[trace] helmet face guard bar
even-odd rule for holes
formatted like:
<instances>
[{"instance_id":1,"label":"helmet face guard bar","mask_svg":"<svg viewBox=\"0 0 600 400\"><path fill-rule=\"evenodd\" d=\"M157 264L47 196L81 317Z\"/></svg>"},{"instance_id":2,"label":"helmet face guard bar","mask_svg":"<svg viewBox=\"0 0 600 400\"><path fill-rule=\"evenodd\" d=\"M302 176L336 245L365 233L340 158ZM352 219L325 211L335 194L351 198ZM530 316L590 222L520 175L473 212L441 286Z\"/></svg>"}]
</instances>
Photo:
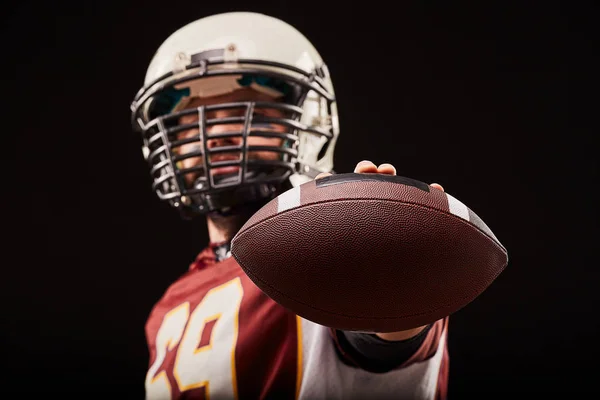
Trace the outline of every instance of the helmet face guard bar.
<instances>
[{"instance_id":1,"label":"helmet face guard bar","mask_svg":"<svg viewBox=\"0 0 600 400\"><path fill-rule=\"evenodd\" d=\"M327 125L301 122L305 110L300 105L304 102L309 91L316 92L326 106L330 108L334 98L326 89L319 70L311 74L291 66L258 60L238 60L232 64L221 58L209 59L200 59L185 67L184 71L168 73L147 85L139 91L131 105L133 128L142 133L144 157L149 164L153 182L152 187L160 199L168 202L176 208L200 214L234 206L241 203L272 197L286 180L294 173L311 173L315 175L320 171L310 171L309 165L301 165L298 159L298 148L301 140L300 134L313 136L325 143L333 139L333 133ZM156 111L160 96L173 90L175 86L188 81L222 75L265 76L286 83L294 89L294 96L282 102L247 101L203 106L174 112L168 109ZM280 139L277 144L249 145L248 137ZM197 115L197 122L181 124L180 118L193 114ZM233 173L215 173L217 168L236 167ZM223 110L229 110L228 116L217 118L211 117ZM262 159L255 156L255 151L270 155L269 159ZM276 110L277 117L263 115L265 110ZM219 146L209 146L209 142L220 142Z\"/></svg>"}]
</instances>

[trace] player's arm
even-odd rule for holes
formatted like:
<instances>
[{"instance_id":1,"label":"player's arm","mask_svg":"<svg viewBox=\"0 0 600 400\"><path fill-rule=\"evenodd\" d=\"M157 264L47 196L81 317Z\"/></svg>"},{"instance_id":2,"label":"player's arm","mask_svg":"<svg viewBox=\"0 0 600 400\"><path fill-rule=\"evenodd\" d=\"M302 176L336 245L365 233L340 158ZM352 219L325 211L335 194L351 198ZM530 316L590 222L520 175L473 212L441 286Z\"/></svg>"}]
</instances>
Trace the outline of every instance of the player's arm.
<instances>
[{"instance_id":1,"label":"player's arm","mask_svg":"<svg viewBox=\"0 0 600 400\"><path fill-rule=\"evenodd\" d=\"M335 343L338 354L343 361L371 372L380 373L388 372L405 364L422 348L428 338L431 339L430 331L434 325L432 324L424 327L415 334L400 340L388 340L381 338L379 334L372 334L359 332L332 330L333 339Z\"/></svg>"},{"instance_id":2,"label":"player's arm","mask_svg":"<svg viewBox=\"0 0 600 400\"><path fill-rule=\"evenodd\" d=\"M375 372L385 372L405 364L423 346L427 339L435 336L431 330L435 323L403 331L371 334L367 333L335 330L331 331L338 350L344 358L368 370ZM365 160L358 163L355 168L354 173L376 173L392 175L396 175L396 168L390 164L382 164L378 167L370 161ZM444 190L442 186L436 183L429 185L440 190ZM321 173L315 179L331 175L330 173Z\"/></svg>"}]
</instances>

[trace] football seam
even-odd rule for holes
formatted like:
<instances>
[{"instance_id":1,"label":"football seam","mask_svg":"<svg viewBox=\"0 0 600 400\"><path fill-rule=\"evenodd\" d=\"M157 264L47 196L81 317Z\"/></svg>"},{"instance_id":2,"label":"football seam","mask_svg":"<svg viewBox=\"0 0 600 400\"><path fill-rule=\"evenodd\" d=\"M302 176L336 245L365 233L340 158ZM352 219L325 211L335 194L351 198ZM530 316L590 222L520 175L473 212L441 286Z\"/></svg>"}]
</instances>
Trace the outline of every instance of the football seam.
<instances>
[{"instance_id":1,"label":"football seam","mask_svg":"<svg viewBox=\"0 0 600 400\"><path fill-rule=\"evenodd\" d=\"M474 229L491 240L498 249L508 258L508 254L506 248L498 241L477 226L449 212L417 203L391 199L369 198L352 198L354 199L340 200L339 199L333 200L323 200L301 205L272 215L262 220L256 222L244 229L244 232L236 236L241 237L258 225L268 221L271 219L306 206L329 203L338 202L369 201L375 200L379 201L406 204L412 206L430 210L449 216ZM507 262L504 266L505 266L509 263Z\"/></svg>"},{"instance_id":2,"label":"football seam","mask_svg":"<svg viewBox=\"0 0 600 400\"><path fill-rule=\"evenodd\" d=\"M396 316L385 316L381 317L371 316L360 316L337 313L322 309L311 305L284 294L269 283L258 277L249 271L233 252L232 254L242 269L252 280L259 281L270 288L274 291L280 294L280 296L312 309L329 315L355 319L387 320L393 320L421 316L431 314L441 309L448 308L465 299L471 298L473 294L463 296L456 301L452 302L424 312L412 314L405 314L400 317ZM484 285L482 290L474 291L475 295L472 301L480 295L499 275L505 268L507 264L507 262L503 267L496 272L486 285Z\"/></svg>"}]
</instances>

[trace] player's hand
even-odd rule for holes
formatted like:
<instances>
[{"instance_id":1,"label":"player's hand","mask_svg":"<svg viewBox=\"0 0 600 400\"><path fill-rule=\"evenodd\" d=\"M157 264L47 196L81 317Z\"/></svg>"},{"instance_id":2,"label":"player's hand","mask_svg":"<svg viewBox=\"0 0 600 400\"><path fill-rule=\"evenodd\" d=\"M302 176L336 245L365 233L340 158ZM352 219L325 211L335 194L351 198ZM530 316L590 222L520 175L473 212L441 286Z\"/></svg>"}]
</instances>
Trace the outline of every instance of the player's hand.
<instances>
[{"instance_id":1,"label":"player's hand","mask_svg":"<svg viewBox=\"0 0 600 400\"><path fill-rule=\"evenodd\" d=\"M389 175L396 175L396 168L392 164L386 163L381 164L377 166L372 162L367 160L363 160L357 164L354 170L355 173L377 173ZM317 175L314 179L319 179L333 174L325 172ZM440 185L436 183L433 183L429 185L444 192L444 188Z\"/></svg>"},{"instance_id":2,"label":"player's hand","mask_svg":"<svg viewBox=\"0 0 600 400\"><path fill-rule=\"evenodd\" d=\"M377 166L369 160L363 160L356 165L354 172L357 173L376 173L390 175L396 175L396 169L392 164L384 163ZM427 325L411 329L397 332L379 333L374 334L385 340L392 341L396 341L405 340L415 336L423 330ZM443 187L437 183L433 183L429 186L444 191ZM333 174L329 173L321 173L314 178L319 179Z\"/></svg>"}]
</instances>

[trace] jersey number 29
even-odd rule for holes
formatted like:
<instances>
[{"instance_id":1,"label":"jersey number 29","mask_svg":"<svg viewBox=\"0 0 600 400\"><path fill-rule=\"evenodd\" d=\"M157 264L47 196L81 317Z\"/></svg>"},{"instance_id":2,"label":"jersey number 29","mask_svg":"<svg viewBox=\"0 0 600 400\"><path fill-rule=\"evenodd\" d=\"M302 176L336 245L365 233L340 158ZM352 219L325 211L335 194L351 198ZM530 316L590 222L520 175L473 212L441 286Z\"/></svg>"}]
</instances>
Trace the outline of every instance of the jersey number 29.
<instances>
[{"instance_id":1,"label":"jersey number 29","mask_svg":"<svg viewBox=\"0 0 600 400\"><path fill-rule=\"evenodd\" d=\"M156 358L148 371L145 384L147 400L171 398L172 389L165 371L157 372L161 367L168 352L180 344L174 359L173 376L180 392L203 387L209 398L217 393L226 398L237 398L235 359L235 350L238 334L238 314L243 294L243 289L239 277L209 290L199 304L190 312L190 302L185 302L170 310L164 317L156 338ZM205 328L212 326L209 340L202 340Z\"/></svg>"}]
</instances>

